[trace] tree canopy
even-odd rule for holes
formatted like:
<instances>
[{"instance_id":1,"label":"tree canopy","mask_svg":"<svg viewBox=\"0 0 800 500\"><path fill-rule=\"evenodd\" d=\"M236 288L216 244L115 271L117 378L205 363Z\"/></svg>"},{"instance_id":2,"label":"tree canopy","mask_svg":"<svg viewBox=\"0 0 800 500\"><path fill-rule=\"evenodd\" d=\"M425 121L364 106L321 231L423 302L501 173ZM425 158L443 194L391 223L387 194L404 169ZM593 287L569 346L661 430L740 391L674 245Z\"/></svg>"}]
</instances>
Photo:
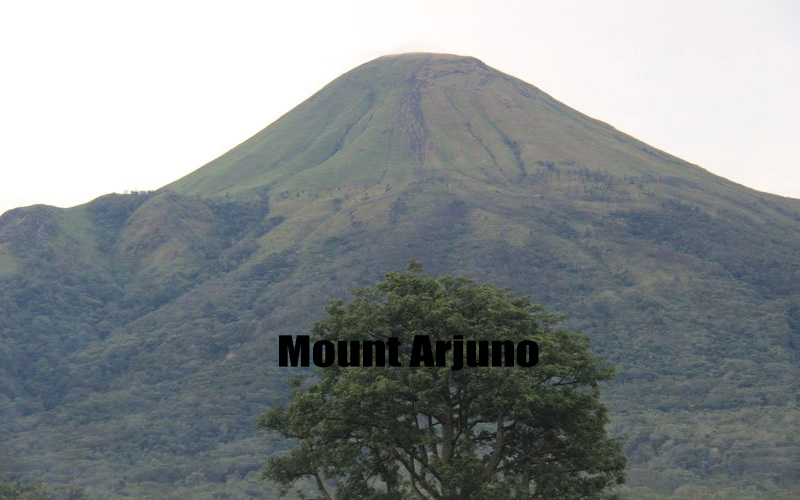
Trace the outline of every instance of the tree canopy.
<instances>
[{"instance_id":1,"label":"tree canopy","mask_svg":"<svg viewBox=\"0 0 800 500\"><path fill-rule=\"evenodd\" d=\"M263 476L281 485L284 493L304 477L315 481L321 498L358 498L381 499L421 498L462 500L492 498L595 498L605 496L612 485L623 482L625 461L618 441L606 433L607 412L599 397L598 382L612 378L614 370L588 351L588 338L557 326L563 317L512 293L460 277L430 277L413 263L405 273L391 273L374 287L355 290L352 302L331 301L325 318L315 323L310 333L312 341L400 340L401 366L340 367L337 363L318 369L319 378L311 386L297 384L289 402L275 405L259 419L258 426L294 439L297 447L271 458ZM458 346L466 351L467 340L487 341L490 348L499 345L491 341L535 341L540 348L537 366L486 366L452 369L453 348L448 351L448 366L408 366L414 338L420 335L447 342L461 335L465 341Z\"/></svg>"}]
</instances>

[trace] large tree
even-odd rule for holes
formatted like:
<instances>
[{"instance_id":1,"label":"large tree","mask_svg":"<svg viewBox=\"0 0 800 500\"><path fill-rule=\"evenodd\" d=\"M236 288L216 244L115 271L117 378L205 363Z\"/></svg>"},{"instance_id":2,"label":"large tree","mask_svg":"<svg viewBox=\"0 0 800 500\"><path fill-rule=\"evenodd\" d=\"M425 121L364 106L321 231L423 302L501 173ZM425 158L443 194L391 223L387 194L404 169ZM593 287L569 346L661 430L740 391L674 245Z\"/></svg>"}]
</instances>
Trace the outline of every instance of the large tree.
<instances>
[{"instance_id":1,"label":"large tree","mask_svg":"<svg viewBox=\"0 0 800 500\"><path fill-rule=\"evenodd\" d=\"M326 308L327 316L313 325L310 339L336 341L400 339L400 366L339 367L338 363L319 369L319 377L313 385L297 385L288 404L275 406L259 419L259 426L295 440L295 449L271 458L263 475L284 487L284 492L304 476L315 480L322 498L397 499L401 498L466 499L501 498L594 498L604 496L611 485L623 482L625 461L618 441L606 435L607 413L599 398L598 382L612 377L614 371L589 352L587 338L557 326L562 318L504 290L458 277L431 278L413 263L405 273L392 273L374 287L357 290L350 304L335 300ZM491 341L535 341L539 347L539 364L525 368L502 355L508 366L470 367L454 371L453 351L460 345L467 359L467 340L486 340L491 348L500 345ZM448 351L446 366L409 366L415 337L426 335L432 340L452 341L462 335L464 341Z\"/></svg>"}]
</instances>

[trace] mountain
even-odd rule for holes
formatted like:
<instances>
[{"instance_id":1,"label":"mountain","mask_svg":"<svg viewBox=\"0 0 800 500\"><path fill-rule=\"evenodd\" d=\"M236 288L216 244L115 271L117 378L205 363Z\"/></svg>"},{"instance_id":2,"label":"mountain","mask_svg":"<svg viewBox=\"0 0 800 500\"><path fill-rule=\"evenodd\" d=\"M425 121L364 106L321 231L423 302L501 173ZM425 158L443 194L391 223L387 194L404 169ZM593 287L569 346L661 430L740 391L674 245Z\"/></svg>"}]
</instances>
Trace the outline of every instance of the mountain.
<instances>
[{"instance_id":1,"label":"mountain","mask_svg":"<svg viewBox=\"0 0 800 500\"><path fill-rule=\"evenodd\" d=\"M276 335L304 333L326 303L417 259L430 274L457 273L527 294L547 308L571 314L568 325L590 335L593 350L618 367L618 379L604 388L615 433L624 437L630 477L622 493L636 497L700 497L713 493L770 498L800 490L800 412L798 408L800 341L800 201L750 190L671 156L565 106L533 86L491 68L474 58L434 54L408 54L378 58L345 74L258 134L195 172L155 192L109 195L71 209L36 206L8 211L0 219L0 474L81 486L98 497L223 498L271 498L275 491L256 479L268 456L289 445L255 430L255 418L285 393L295 370L277 368Z\"/></svg>"}]
</instances>

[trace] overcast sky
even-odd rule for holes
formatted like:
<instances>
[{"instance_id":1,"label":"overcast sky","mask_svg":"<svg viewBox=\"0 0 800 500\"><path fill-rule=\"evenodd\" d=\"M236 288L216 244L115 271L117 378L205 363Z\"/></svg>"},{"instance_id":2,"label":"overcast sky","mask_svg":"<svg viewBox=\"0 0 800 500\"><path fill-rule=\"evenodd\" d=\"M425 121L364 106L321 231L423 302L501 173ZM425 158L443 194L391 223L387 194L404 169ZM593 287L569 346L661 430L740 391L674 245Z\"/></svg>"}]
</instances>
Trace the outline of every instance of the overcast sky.
<instances>
[{"instance_id":1,"label":"overcast sky","mask_svg":"<svg viewBox=\"0 0 800 500\"><path fill-rule=\"evenodd\" d=\"M343 72L383 54L413 51L444 52L475 56L491 66L530 82L559 100L644 141L737 182L764 191L800 198L800 125L800 2L789 0L736 1L533 1L404 0L400 1L129 1L27 1L0 3L0 211L37 202L70 207L109 192L155 189L192 171L259 131Z\"/></svg>"}]
</instances>

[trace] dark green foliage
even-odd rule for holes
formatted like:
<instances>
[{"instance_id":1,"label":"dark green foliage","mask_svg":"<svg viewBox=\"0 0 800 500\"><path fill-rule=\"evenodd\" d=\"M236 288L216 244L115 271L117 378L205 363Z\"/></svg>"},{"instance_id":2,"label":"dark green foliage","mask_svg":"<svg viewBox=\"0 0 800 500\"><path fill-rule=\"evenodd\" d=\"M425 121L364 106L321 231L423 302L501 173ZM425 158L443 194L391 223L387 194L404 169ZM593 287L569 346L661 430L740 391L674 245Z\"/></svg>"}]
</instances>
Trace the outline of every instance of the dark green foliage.
<instances>
[{"instance_id":1,"label":"dark green foliage","mask_svg":"<svg viewBox=\"0 0 800 500\"><path fill-rule=\"evenodd\" d=\"M49 486L43 483L37 483L35 484L29 483L0 481L0 500L84 500L88 499L83 489L71 486L64 489L55 491Z\"/></svg>"},{"instance_id":2,"label":"dark green foliage","mask_svg":"<svg viewBox=\"0 0 800 500\"><path fill-rule=\"evenodd\" d=\"M275 406L259 420L259 426L296 440L297 447L287 454L273 457L264 475L287 488L303 477L335 482L336 498L390 499L429 498L460 500L499 498L597 498L611 485L623 482L625 461L617 441L606 436L607 412L599 400L598 382L611 378L613 370L588 352L588 339L557 327L558 317L503 290L448 276L434 280L412 265L407 273L391 273L375 287L355 290L352 303L333 302L326 308L327 317L313 324L312 340L346 341L377 340L387 344L392 336L401 341L400 360L406 360L402 367L331 367L320 369L320 381L308 389L295 391L288 406ZM443 367L412 367L408 364L415 335L428 335L432 341L451 341L460 334L465 342L481 340L521 342L529 339L538 343L541 355L539 364L533 368L507 367L451 369L454 352L448 352L449 363ZM320 482L320 492L327 497L327 488Z\"/></svg>"},{"instance_id":3,"label":"dark green foliage","mask_svg":"<svg viewBox=\"0 0 800 500\"><path fill-rule=\"evenodd\" d=\"M18 482L0 482L0 500L50 500L55 498L51 489L45 485L39 484L26 484Z\"/></svg>"}]
</instances>

